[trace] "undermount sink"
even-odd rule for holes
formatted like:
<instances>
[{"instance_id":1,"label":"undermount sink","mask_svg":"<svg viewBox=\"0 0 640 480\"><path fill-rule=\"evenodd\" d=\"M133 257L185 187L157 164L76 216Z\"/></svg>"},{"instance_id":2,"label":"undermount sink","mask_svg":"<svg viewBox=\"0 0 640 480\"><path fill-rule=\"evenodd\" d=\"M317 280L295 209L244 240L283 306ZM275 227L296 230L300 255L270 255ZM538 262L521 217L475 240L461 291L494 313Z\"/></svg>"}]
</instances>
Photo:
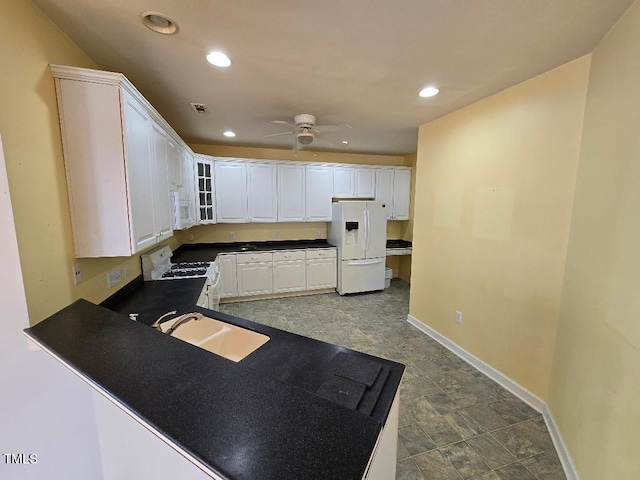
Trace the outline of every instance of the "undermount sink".
<instances>
[{"instance_id":1,"label":"undermount sink","mask_svg":"<svg viewBox=\"0 0 640 480\"><path fill-rule=\"evenodd\" d=\"M172 336L208 351L224 357L235 362L240 361L271 339L266 335L210 318L197 313L183 315L179 317L160 324L161 331L165 333L177 322L182 318L192 315L198 318L182 324L173 332Z\"/></svg>"}]
</instances>

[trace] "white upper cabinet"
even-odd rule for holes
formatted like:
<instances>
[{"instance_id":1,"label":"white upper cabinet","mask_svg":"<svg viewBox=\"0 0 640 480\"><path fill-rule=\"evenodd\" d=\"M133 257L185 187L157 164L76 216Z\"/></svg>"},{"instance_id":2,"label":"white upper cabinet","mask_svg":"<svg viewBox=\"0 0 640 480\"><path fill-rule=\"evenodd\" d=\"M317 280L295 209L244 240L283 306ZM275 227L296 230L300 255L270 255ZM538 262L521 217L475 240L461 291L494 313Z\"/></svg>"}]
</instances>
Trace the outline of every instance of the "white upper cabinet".
<instances>
[{"instance_id":1,"label":"white upper cabinet","mask_svg":"<svg viewBox=\"0 0 640 480\"><path fill-rule=\"evenodd\" d=\"M376 185L375 182L376 169L372 168L355 168L355 186L354 197L359 198L374 198Z\"/></svg>"},{"instance_id":2,"label":"white upper cabinet","mask_svg":"<svg viewBox=\"0 0 640 480\"><path fill-rule=\"evenodd\" d=\"M155 229L158 236L158 240L162 240L172 235L172 213L170 200L168 174L167 171L167 135L163 129L154 122L152 126L152 150L151 169L154 181L153 187L154 191L152 203L155 211Z\"/></svg>"},{"instance_id":3,"label":"white upper cabinet","mask_svg":"<svg viewBox=\"0 0 640 480\"><path fill-rule=\"evenodd\" d=\"M154 216L154 203L148 200L153 198L154 192L154 181L152 169L153 143L155 139L155 131L153 122L137 100L125 93L123 97L124 109L126 171L125 175L128 188L128 197L131 227L131 250L126 254L131 254L154 245L158 240ZM115 222L115 215L109 215L108 222ZM124 212L114 210L113 214L120 215ZM115 245L105 245L108 251ZM112 243L117 239L111 238ZM106 231L101 235L107 235Z\"/></svg>"},{"instance_id":4,"label":"white upper cabinet","mask_svg":"<svg viewBox=\"0 0 640 480\"><path fill-rule=\"evenodd\" d=\"M372 168L355 167L351 166L336 166L334 169L334 187L333 196L339 198L374 198L375 194L375 175L376 169Z\"/></svg>"},{"instance_id":5,"label":"white upper cabinet","mask_svg":"<svg viewBox=\"0 0 640 480\"><path fill-rule=\"evenodd\" d=\"M281 164L277 165L278 175L278 222L300 222L305 221L305 165L296 164Z\"/></svg>"},{"instance_id":6,"label":"white upper cabinet","mask_svg":"<svg viewBox=\"0 0 640 480\"><path fill-rule=\"evenodd\" d=\"M231 162L215 161L215 192L217 219L217 223L249 223L248 210L247 183L246 163L240 162Z\"/></svg>"},{"instance_id":7,"label":"white upper cabinet","mask_svg":"<svg viewBox=\"0 0 640 480\"><path fill-rule=\"evenodd\" d=\"M388 220L407 220L409 212L411 169L407 167L382 167L293 162L289 161L258 161L254 159L225 159L196 155L198 169L196 191L200 204L200 223L215 223L212 218L205 219L204 208L211 208L215 202L218 223L279 222L328 222L332 220L332 198L350 198L375 199L385 203ZM215 201L210 204L207 199L212 198L206 165L206 159L211 162L215 161Z\"/></svg>"},{"instance_id":8,"label":"white upper cabinet","mask_svg":"<svg viewBox=\"0 0 640 480\"><path fill-rule=\"evenodd\" d=\"M396 169L395 171L393 200L394 210L393 220L408 220L409 218L410 201L411 179L411 169Z\"/></svg>"},{"instance_id":9,"label":"white upper cabinet","mask_svg":"<svg viewBox=\"0 0 640 480\"><path fill-rule=\"evenodd\" d=\"M191 224L195 224L197 221L197 213L195 177L195 160L193 155L189 149L181 149L181 157L182 185L179 191L181 192L181 199L185 202L185 206L188 210L188 216Z\"/></svg>"},{"instance_id":10,"label":"white upper cabinet","mask_svg":"<svg viewBox=\"0 0 640 480\"><path fill-rule=\"evenodd\" d=\"M277 199L277 166L274 164L247 163L248 201L248 214L250 222L278 222Z\"/></svg>"},{"instance_id":11,"label":"white upper cabinet","mask_svg":"<svg viewBox=\"0 0 640 480\"><path fill-rule=\"evenodd\" d=\"M376 169L376 194L375 199L383 203L387 213L387 219L391 221L393 214L393 204L394 182L395 173L393 169Z\"/></svg>"},{"instance_id":12,"label":"white upper cabinet","mask_svg":"<svg viewBox=\"0 0 640 480\"><path fill-rule=\"evenodd\" d=\"M354 196L355 188L355 171L353 167L336 167L333 168L333 196L339 198L350 198Z\"/></svg>"},{"instance_id":13,"label":"white upper cabinet","mask_svg":"<svg viewBox=\"0 0 640 480\"><path fill-rule=\"evenodd\" d=\"M411 170L407 168L382 168L376 170L376 200L385 204L388 220L409 220L409 215L411 177Z\"/></svg>"},{"instance_id":14,"label":"white upper cabinet","mask_svg":"<svg viewBox=\"0 0 640 480\"><path fill-rule=\"evenodd\" d=\"M305 221L317 222L332 221L333 176L333 167L324 165L306 165L305 192Z\"/></svg>"},{"instance_id":15,"label":"white upper cabinet","mask_svg":"<svg viewBox=\"0 0 640 480\"><path fill-rule=\"evenodd\" d=\"M182 150L171 137L167 136L167 159L169 183L170 190L176 191L180 191L183 186Z\"/></svg>"},{"instance_id":16,"label":"white upper cabinet","mask_svg":"<svg viewBox=\"0 0 640 480\"><path fill-rule=\"evenodd\" d=\"M171 128L126 78L119 74L79 68L52 65L51 70L55 78L76 257L130 256L172 235L167 169L166 134Z\"/></svg>"}]
</instances>

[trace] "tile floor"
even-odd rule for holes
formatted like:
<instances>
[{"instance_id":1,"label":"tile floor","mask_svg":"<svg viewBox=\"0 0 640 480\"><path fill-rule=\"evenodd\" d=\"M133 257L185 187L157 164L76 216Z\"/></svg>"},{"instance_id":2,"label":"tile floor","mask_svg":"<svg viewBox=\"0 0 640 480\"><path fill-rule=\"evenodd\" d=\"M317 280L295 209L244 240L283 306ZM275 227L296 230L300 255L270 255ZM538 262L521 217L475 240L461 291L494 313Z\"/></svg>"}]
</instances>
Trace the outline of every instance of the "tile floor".
<instances>
[{"instance_id":1,"label":"tile floor","mask_svg":"<svg viewBox=\"0 0 640 480\"><path fill-rule=\"evenodd\" d=\"M409 284L394 279L390 288L383 292L342 297L336 294L320 295L221 305L221 311L293 332L400 362L407 366L401 386L400 421L398 447L397 480L454 480L466 479L489 480L554 480L566 478L541 415L487 377L408 323Z\"/></svg>"}]
</instances>

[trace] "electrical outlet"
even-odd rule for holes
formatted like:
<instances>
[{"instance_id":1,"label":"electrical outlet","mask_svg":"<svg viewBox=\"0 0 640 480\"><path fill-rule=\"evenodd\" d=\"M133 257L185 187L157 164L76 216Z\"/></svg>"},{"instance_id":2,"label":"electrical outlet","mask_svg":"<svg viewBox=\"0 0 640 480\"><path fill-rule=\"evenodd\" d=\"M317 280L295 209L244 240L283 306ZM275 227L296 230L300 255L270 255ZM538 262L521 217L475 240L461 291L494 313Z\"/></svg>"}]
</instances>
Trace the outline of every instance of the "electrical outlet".
<instances>
[{"instance_id":1,"label":"electrical outlet","mask_svg":"<svg viewBox=\"0 0 640 480\"><path fill-rule=\"evenodd\" d=\"M72 268L74 285L80 283L81 281L81 274L79 265L75 264Z\"/></svg>"},{"instance_id":2,"label":"electrical outlet","mask_svg":"<svg viewBox=\"0 0 640 480\"><path fill-rule=\"evenodd\" d=\"M231 240L235 240L235 234L234 232L230 232L230 238Z\"/></svg>"},{"instance_id":3,"label":"electrical outlet","mask_svg":"<svg viewBox=\"0 0 640 480\"><path fill-rule=\"evenodd\" d=\"M316 238L319 238L317 239L321 238L322 234L320 229L319 228L316 232Z\"/></svg>"},{"instance_id":4,"label":"electrical outlet","mask_svg":"<svg viewBox=\"0 0 640 480\"><path fill-rule=\"evenodd\" d=\"M458 311L456 311L456 321L457 323L462 324L462 320L463 316L462 312Z\"/></svg>"},{"instance_id":5,"label":"electrical outlet","mask_svg":"<svg viewBox=\"0 0 640 480\"><path fill-rule=\"evenodd\" d=\"M123 268L124 277L125 279L128 278L129 274L129 271L128 266L126 263Z\"/></svg>"},{"instance_id":6,"label":"electrical outlet","mask_svg":"<svg viewBox=\"0 0 640 480\"><path fill-rule=\"evenodd\" d=\"M108 288L112 288L112 287L121 282L122 278L121 277L121 273L120 268L117 268L107 273L108 284Z\"/></svg>"},{"instance_id":7,"label":"electrical outlet","mask_svg":"<svg viewBox=\"0 0 640 480\"><path fill-rule=\"evenodd\" d=\"M273 231L273 238L276 239L278 238L278 233L277 231Z\"/></svg>"}]
</instances>

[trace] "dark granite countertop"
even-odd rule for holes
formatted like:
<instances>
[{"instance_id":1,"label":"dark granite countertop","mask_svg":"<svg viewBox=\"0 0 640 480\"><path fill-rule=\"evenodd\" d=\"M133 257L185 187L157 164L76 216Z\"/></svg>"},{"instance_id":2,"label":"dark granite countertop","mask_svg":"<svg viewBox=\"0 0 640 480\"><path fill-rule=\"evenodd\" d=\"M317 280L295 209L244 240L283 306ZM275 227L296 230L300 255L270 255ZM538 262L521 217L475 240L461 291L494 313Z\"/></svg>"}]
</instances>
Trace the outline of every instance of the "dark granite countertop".
<instances>
[{"instance_id":1,"label":"dark granite countertop","mask_svg":"<svg viewBox=\"0 0 640 480\"><path fill-rule=\"evenodd\" d=\"M171 261L175 263L189 261L213 261L219 253L241 253L255 251L290 250L296 249L327 248L335 247L325 240L317 240L274 241L250 242L221 243L203 244L183 244L175 251ZM247 246L256 247L249 250L242 250Z\"/></svg>"},{"instance_id":2,"label":"dark granite countertop","mask_svg":"<svg viewBox=\"0 0 640 480\"><path fill-rule=\"evenodd\" d=\"M37 342L116 399L137 416L225 479L297 479L302 478L361 479L400 383L404 367L400 364L273 328L244 319L194 306L204 279L149 282L133 281L126 295L105 302L111 310L80 300L25 332ZM196 312L267 335L271 340L238 364L161 333L146 326L171 309L179 313ZM389 373L382 383L367 393L354 411L315 394L335 368L334 362L339 354L376 363ZM127 319L128 313L138 313L138 323ZM370 415L360 407L369 403ZM252 454L238 458L246 450ZM177 410L181 415L168 415Z\"/></svg>"},{"instance_id":3,"label":"dark granite countertop","mask_svg":"<svg viewBox=\"0 0 640 480\"><path fill-rule=\"evenodd\" d=\"M411 248L412 246L412 242L410 241L399 239L388 239L386 243L386 248Z\"/></svg>"}]
</instances>

